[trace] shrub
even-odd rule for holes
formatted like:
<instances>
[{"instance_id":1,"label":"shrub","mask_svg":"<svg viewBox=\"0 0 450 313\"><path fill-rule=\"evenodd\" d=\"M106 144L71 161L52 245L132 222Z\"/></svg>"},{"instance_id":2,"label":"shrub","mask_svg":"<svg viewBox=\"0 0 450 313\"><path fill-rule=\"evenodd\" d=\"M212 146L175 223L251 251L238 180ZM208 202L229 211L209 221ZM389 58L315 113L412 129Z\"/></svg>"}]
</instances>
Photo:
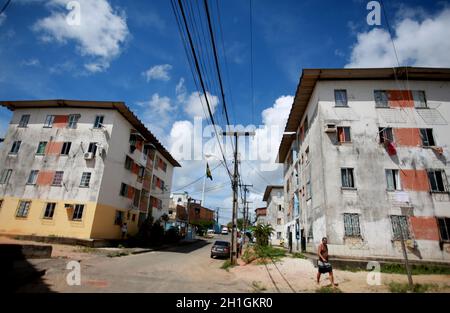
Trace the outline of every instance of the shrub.
<instances>
[{"instance_id":1,"label":"shrub","mask_svg":"<svg viewBox=\"0 0 450 313\"><path fill-rule=\"evenodd\" d=\"M228 259L226 260L225 260L221 267L221 269L226 269L224 270L229 271L229 267L230 268L234 266L232 265L230 260Z\"/></svg>"},{"instance_id":2,"label":"shrub","mask_svg":"<svg viewBox=\"0 0 450 313\"><path fill-rule=\"evenodd\" d=\"M259 246L268 246L269 240L269 238L274 231L273 227L269 224L258 224L257 226L253 228L253 233L256 238L256 244Z\"/></svg>"},{"instance_id":3,"label":"shrub","mask_svg":"<svg viewBox=\"0 0 450 313\"><path fill-rule=\"evenodd\" d=\"M388 286L391 293L405 293L407 292L422 293L435 289L437 289L437 285L433 284L414 284L412 290L410 288L408 283L406 283L390 282Z\"/></svg>"},{"instance_id":4,"label":"shrub","mask_svg":"<svg viewBox=\"0 0 450 313\"><path fill-rule=\"evenodd\" d=\"M167 243L171 244L172 243L176 243L180 240L180 236L178 227L171 227L170 229L166 231L164 238L164 242Z\"/></svg>"}]
</instances>

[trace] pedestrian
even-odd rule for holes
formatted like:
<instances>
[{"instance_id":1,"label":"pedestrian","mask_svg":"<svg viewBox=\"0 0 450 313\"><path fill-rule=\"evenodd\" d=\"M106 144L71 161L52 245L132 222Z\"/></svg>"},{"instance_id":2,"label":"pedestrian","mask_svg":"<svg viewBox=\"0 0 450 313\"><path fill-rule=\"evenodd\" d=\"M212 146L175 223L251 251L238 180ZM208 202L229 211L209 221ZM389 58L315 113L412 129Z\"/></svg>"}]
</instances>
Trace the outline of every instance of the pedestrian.
<instances>
[{"instance_id":1,"label":"pedestrian","mask_svg":"<svg viewBox=\"0 0 450 313\"><path fill-rule=\"evenodd\" d=\"M127 223L123 223L121 229L122 239L125 239L127 235Z\"/></svg>"},{"instance_id":2,"label":"pedestrian","mask_svg":"<svg viewBox=\"0 0 450 313\"><path fill-rule=\"evenodd\" d=\"M241 235L240 234L239 232L237 235L238 236L237 245L237 249L238 255L236 256L240 257L239 256L242 252L243 243L243 239Z\"/></svg>"},{"instance_id":3,"label":"pedestrian","mask_svg":"<svg viewBox=\"0 0 450 313\"><path fill-rule=\"evenodd\" d=\"M335 287L338 285L334 283L334 280L332 268L331 264L329 263L328 254L327 238L323 237L321 243L318 248L318 266L317 281L317 285L318 283L319 285L320 281L321 274L328 273L329 273L329 276L332 286Z\"/></svg>"}]
</instances>

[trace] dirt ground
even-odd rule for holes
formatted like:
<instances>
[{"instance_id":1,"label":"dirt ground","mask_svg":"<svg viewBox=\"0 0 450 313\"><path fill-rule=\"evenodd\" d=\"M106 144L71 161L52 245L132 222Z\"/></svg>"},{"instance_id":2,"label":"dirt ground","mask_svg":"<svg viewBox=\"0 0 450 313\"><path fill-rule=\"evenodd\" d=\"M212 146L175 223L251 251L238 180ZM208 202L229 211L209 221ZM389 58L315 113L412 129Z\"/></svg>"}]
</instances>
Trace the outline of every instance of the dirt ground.
<instances>
[{"instance_id":1,"label":"dirt ground","mask_svg":"<svg viewBox=\"0 0 450 313\"><path fill-rule=\"evenodd\" d=\"M332 286L327 274L322 274L319 286L316 282L317 269L310 260L289 257L285 257L275 264L271 263L264 265L258 265L253 263L245 265L242 261L239 266L229 270L234 273L244 280L251 282L256 291L271 292L316 292L318 288ZM356 292L360 293L389 292L389 282L408 283L406 275L398 274L389 274L381 273L380 285L368 285L367 280L368 272L353 272L334 269L335 282L338 286L339 291L351 293ZM450 275L413 275L413 282L420 284L429 284L434 286L432 292L450 292Z\"/></svg>"}]
</instances>

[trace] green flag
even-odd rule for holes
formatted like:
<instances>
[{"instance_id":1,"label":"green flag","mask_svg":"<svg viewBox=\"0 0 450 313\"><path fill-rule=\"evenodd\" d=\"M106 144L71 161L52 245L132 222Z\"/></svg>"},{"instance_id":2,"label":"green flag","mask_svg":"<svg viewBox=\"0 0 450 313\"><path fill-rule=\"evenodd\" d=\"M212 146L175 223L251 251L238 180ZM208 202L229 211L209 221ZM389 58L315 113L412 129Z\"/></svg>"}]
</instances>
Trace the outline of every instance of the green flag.
<instances>
[{"instance_id":1,"label":"green flag","mask_svg":"<svg viewBox=\"0 0 450 313\"><path fill-rule=\"evenodd\" d=\"M207 178L211 178L209 179L213 180L211 172L209 166L209 165L207 162L206 173Z\"/></svg>"}]
</instances>

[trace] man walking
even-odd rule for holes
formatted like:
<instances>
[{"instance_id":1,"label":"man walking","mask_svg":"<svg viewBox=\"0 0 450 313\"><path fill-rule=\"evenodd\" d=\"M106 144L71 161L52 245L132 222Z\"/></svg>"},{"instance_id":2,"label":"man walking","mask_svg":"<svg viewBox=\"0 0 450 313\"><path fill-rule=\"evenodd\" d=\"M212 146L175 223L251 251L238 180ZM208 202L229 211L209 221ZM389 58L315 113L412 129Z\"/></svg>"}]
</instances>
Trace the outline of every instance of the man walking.
<instances>
[{"instance_id":1,"label":"man walking","mask_svg":"<svg viewBox=\"0 0 450 313\"><path fill-rule=\"evenodd\" d=\"M318 266L317 281L317 285L318 283L319 285L320 281L321 274L328 273L329 273L330 280L333 287L335 287L338 285L334 283L334 280L332 268L331 264L328 261L328 255L327 238L323 237L321 243L318 248Z\"/></svg>"},{"instance_id":2,"label":"man walking","mask_svg":"<svg viewBox=\"0 0 450 313\"><path fill-rule=\"evenodd\" d=\"M125 239L127 234L127 223L123 223L122 228L121 226L122 239Z\"/></svg>"}]
</instances>

